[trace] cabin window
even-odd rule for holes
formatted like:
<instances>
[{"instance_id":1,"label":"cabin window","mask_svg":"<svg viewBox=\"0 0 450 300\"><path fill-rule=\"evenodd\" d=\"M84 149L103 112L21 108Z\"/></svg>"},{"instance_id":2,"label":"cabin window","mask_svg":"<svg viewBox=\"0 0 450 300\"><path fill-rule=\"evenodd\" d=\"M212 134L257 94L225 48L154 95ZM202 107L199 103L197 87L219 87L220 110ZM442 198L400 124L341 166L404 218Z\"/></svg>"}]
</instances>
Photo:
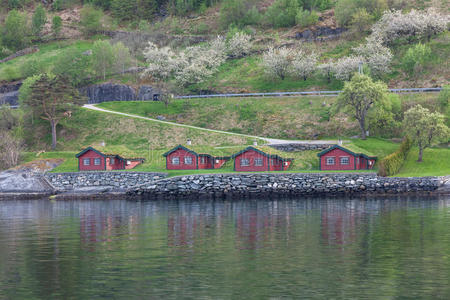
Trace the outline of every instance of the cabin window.
<instances>
[{"instance_id":1,"label":"cabin window","mask_svg":"<svg viewBox=\"0 0 450 300\"><path fill-rule=\"evenodd\" d=\"M180 164L180 160L179 157L173 157L172 160L172 164L175 165L179 165Z\"/></svg>"},{"instance_id":2,"label":"cabin window","mask_svg":"<svg viewBox=\"0 0 450 300\"><path fill-rule=\"evenodd\" d=\"M257 166L263 166L263 159L259 158L256 158L254 161L254 165Z\"/></svg>"},{"instance_id":3,"label":"cabin window","mask_svg":"<svg viewBox=\"0 0 450 300\"><path fill-rule=\"evenodd\" d=\"M184 163L189 165L192 164L192 157L189 156L184 158Z\"/></svg>"},{"instance_id":4,"label":"cabin window","mask_svg":"<svg viewBox=\"0 0 450 300\"><path fill-rule=\"evenodd\" d=\"M327 157L326 160L326 165L335 165L335 157Z\"/></svg>"},{"instance_id":5,"label":"cabin window","mask_svg":"<svg viewBox=\"0 0 450 300\"><path fill-rule=\"evenodd\" d=\"M101 163L101 162L100 158L95 158L94 160L94 164L95 166L99 166Z\"/></svg>"},{"instance_id":6,"label":"cabin window","mask_svg":"<svg viewBox=\"0 0 450 300\"><path fill-rule=\"evenodd\" d=\"M90 159L88 158L84 159L83 160L83 165L85 166L89 166L90 164Z\"/></svg>"},{"instance_id":7,"label":"cabin window","mask_svg":"<svg viewBox=\"0 0 450 300\"><path fill-rule=\"evenodd\" d=\"M350 164L350 160L349 157L341 157L340 160L341 165L348 165Z\"/></svg>"},{"instance_id":8,"label":"cabin window","mask_svg":"<svg viewBox=\"0 0 450 300\"><path fill-rule=\"evenodd\" d=\"M243 166L250 166L250 160L246 158L242 158L240 161L240 165Z\"/></svg>"},{"instance_id":9,"label":"cabin window","mask_svg":"<svg viewBox=\"0 0 450 300\"><path fill-rule=\"evenodd\" d=\"M114 165L115 163L115 159L114 158L110 158L110 165Z\"/></svg>"},{"instance_id":10,"label":"cabin window","mask_svg":"<svg viewBox=\"0 0 450 300\"><path fill-rule=\"evenodd\" d=\"M204 164L206 163L206 157L202 156L201 159L201 163Z\"/></svg>"},{"instance_id":11,"label":"cabin window","mask_svg":"<svg viewBox=\"0 0 450 300\"><path fill-rule=\"evenodd\" d=\"M219 164L220 162L219 158L218 160L217 158L215 161L216 164Z\"/></svg>"}]
</instances>

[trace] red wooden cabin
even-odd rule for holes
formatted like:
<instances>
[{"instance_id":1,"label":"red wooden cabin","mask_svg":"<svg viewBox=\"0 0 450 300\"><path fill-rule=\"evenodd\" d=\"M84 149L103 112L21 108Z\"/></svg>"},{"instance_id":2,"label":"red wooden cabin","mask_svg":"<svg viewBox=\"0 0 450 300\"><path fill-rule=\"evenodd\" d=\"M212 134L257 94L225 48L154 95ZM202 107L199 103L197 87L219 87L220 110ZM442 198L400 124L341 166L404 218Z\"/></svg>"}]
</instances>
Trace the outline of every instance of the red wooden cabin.
<instances>
[{"instance_id":1,"label":"red wooden cabin","mask_svg":"<svg viewBox=\"0 0 450 300\"><path fill-rule=\"evenodd\" d=\"M338 145L335 145L318 153L320 170L359 170L372 169L378 157L368 155L361 153L357 153Z\"/></svg>"},{"instance_id":2,"label":"red wooden cabin","mask_svg":"<svg viewBox=\"0 0 450 300\"><path fill-rule=\"evenodd\" d=\"M166 170L183 170L206 169L218 169L222 167L231 157L221 157L215 156L208 154L198 153L181 145L179 145L162 155L166 158Z\"/></svg>"},{"instance_id":3,"label":"red wooden cabin","mask_svg":"<svg viewBox=\"0 0 450 300\"><path fill-rule=\"evenodd\" d=\"M271 155L264 152L256 148L250 146L243 150L233 155L232 157L234 160L234 170L241 172L276 171L282 171L287 170L292 162L292 159L283 158L277 155Z\"/></svg>"},{"instance_id":4,"label":"red wooden cabin","mask_svg":"<svg viewBox=\"0 0 450 300\"><path fill-rule=\"evenodd\" d=\"M105 154L97 150L92 147L88 147L76 155L76 158L78 158L78 171L96 171L115 170L119 170L132 169L138 165L144 162L144 158L137 158L127 159L120 156L116 154Z\"/></svg>"}]
</instances>

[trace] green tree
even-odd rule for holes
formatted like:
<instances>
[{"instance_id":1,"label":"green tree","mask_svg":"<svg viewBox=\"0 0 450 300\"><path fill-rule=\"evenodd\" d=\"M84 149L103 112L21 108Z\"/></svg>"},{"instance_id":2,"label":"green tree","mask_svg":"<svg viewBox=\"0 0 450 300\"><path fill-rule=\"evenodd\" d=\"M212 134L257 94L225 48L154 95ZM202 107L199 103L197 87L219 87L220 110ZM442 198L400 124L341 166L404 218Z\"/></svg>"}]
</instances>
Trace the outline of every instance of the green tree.
<instances>
[{"instance_id":1,"label":"green tree","mask_svg":"<svg viewBox=\"0 0 450 300\"><path fill-rule=\"evenodd\" d=\"M80 96L77 89L73 88L73 87L68 80L61 77L51 77L45 74L44 73L31 87L31 96L24 101L24 104L32 110L36 115L50 123L52 135L52 150L55 150L57 143L57 134L56 127L62 119L70 117L71 111L74 107L82 105L85 101L85 98Z\"/></svg>"},{"instance_id":2,"label":"green tree","mask_svg":"<svg viewBox=\"0 0 450 300\"><path fill-rule=\"evenodd\" d=\"M104 16L102 11L90 5L85 5L82 9L80 14L81 16L80 22L81 30L85 35L86 36L90 36L96 33L101 30L102 30L103 26L102 25L102 20Z\"/></svg>"},{"instance_id":3,"label":"green tree","mask_svg":"<svg viewBox=\"0 0 450 300\"><path fill-rule=\"evenodd\" d=\"M427 108L423 108L421 105L417 105L409 109L404 116L403 124L406 135L410 137L419 148L418 162L423 162L423 153L424 149L431 146L439 141L448 141L450 134L450 130L444 123L444 116L437 112L430 112Z\"/></svg>"},{"instance_id":4,"label":"green tree","mask_svg":"<svg viewBox=\"0 0 450 300\"><path fill-rule=\"evenodd\" d=\"M276 0L267 10L265 16L268 23L275 27L287 27L295 25L297 16L301 8L297 0Z\"/></svg>"},{"instance_id":5,"label":"green tree","mask_svg":"<svg viewBox=\"0 0 450 300\"><path fill-rule=\"evenodd\" d=\"M246 6L243 0L225 0L221 7L220 11L219 20L223 28L226 28L230 25L234 25L239 26L244 18L246 13Z\"/></svg>"},{"instance_id":6,"label":"green tree","mask_svg":"<svg viewBox=\"0 0 450 300\"><path fill-rule=\"evenodd\" d=\"M358 121L361 132L361 138L366 140L367 122L367 116L373 105L385 100L387 93L387 86L383 83L379 81L374 83L369 76L362 74L355 74L350 81L345 83L344 88L337 100L337 109L344 108L348 110L354 118Z\"/></svg>"},{"instance_id":7,"label":"green tree","mask_svg":"<svg viewBox=\"0 0 450 300\"><path fill-rule=\"evenodd\" d=\"M30 39L30 30L29 30L27 17L25 13L21 13L16 10L11 10L6 19L3 27L2 34L1 38L4 45L12 50L19 50L24 48L29 45Z\"/></svg>"},{"instance_id":8,"label":"green tree","mask_svg":"<svg viewBox=\"0 0 450 300\"><path fill-rule=\"evenodd\" d=\"M79 86L90 82L92 73L92 62L91 55L87 52L74 48L69 48L60 55L55 62L52 72L56 75L68 78L73 86Z\"/></svg>"},{"instance_id":9,"label":"green tree","mask_svg":"<svg viewBox=\"0 0 450 300\"><path fill-rule=\"evenodd\" d=\"M96 41L93 46L92 53L92 57L93 67L96 73L102 76L104 81L106 79L106 75L110 73L114 63L114 53L113 46L107 41Z\"/></svg>"},{"instance_id":10,"label":"green tree","mask_svg":"<svg viewBox=\"0 0 450 300\"><path fill-rule=\"evenodd\" d=\"M32 17L32 32L34 36L40 36L42 30L44 26L47 21L47 18L45 10L41 4L39 4L36 9Z\"/></svg>"},{"instance_id":11,"label":"green tree","mask_svg":"<svg viewBox=\"0 0 450 300\"><path fill-rule=\"evenodd\" d=\"M365 8L360 8L352 15L351 24L353 28L354 31L359 34L362 34L366 32L370 29L370 27L373 17L369 14Z\"/></svg>"},{"instance_id":12,"label":"green tree","mask_svg":"<svg viewBox=\"0 0 450 300\"><path fill-rule=\"evenodd\" d=\"M402 60L402 66L404 70L410 74L421 71L418 69L422 68L429 59L432 52L430 46L426 45L420 43L408 49Z\"/></svg>"},{"instance_id":13,"label":"green tree","mask_svg":"<svg viewBox=\"0 0 450 300\"><path fill-rule=\"evenodd\" d=\"M62 28L62 21L61 17L57 16L54 16L52 20L52 31L55 37L58 37L60 32Z\"/></svg>"}]
</instances>

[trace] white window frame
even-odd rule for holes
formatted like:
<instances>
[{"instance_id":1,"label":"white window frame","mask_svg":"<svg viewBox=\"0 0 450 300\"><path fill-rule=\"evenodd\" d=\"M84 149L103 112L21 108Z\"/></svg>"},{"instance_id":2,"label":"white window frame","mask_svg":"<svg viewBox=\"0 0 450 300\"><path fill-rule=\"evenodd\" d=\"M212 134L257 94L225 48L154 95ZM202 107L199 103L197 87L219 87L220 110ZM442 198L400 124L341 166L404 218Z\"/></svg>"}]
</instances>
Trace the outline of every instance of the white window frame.
<instances>
[{"instance_id":1,"label":"white window frame","mask_svg":"<svg viewBox=\"0 0 450 300\"><path fill-rule=\"evenodd\" d=\"M336 165L336 158L334 157L326 157L326 165ZM329 160L332 160L332 163L329 162Z\"/></svg>"},{"instance_id":2,"label":"white window frame","mask_svg":"<svg viewBox=\"0 0 450 300\"><path fill-rule=\"evenodd\" d=\"M178 157L173 157L171 160L173 165L180 165L180 158Z\"/></svg>"},{"instance_id":3,"label":"white window frame","mask_svg":"<svg viewBox=\"0 0 450 300\"><path fill-rule=\"evenodd\" d=\"M101 164L101 159L99 158L94 158L94 166L100 166Z\"/></svg>"},{"instance_id":4,"label":"white window frame","mask_svg":"<svg viewBox=\"0 0 450 300\"><path fill-rule=\"evenodd\" d=\"M201 156L201 164L206 164L206 157L205 156Z\"/></svg>"},{"instance_id":5,"label":"white window frame","mask_svg":"<svg viewBox=\"0 0 450 300\"><path fill-rule=\"evenodd\" d=\"M340 164L343 165L350 165L350 157L348 156L343 156L345 157L340 157ZM347 162L345 163L344 164L343 159L347 159Z\"/></svg>"},{"instance_id":6,"label":"white window frame","mask_svg":"<svg viewBox=\"0 0 450 300\"><path fill-rule=\"evenodd\" d=\"M241 158L240 161L240 166L243 167L249 167L250 165L250 159L246 158ZM244 161L246 162L244 165Z\"/></svg>"},{"instance_id":7,"label":"white window frame","mask_svg":"<svg viewBox=\"0 0 450 300\"><path fill-rule=\"evenodd\" d=\"M188 156L184 157L184 164L188 165L192 165L193 164L193 160L191 156Z\"/></svg>"},{"instance_id":8,"label":"white window frame","mask_svg":"<svg viewBox=\"0 0 450 300\"><path fill-rule=\"evenodd\" d=\"M260 167L264 165L264 162L262 158L255 158L254 161L254 166L256 166Z\"/></svg>"},{"instance_id":9,"label":"white window frame","mask_svg":"<svg viewBox=\"0 0 450 300\"><path fill-rule=\"evenodd\" d=\"M83 161L83 165L86 166L90 166L90 158L84 158Z\"/></svg>"},{"instance_id":10,"label":"white window frame","mask_svg":"<svg viewBox=\"0 0 450 300\"><path fill-rule=\"evenodd\" d=\"M110 165L114 165L115 163L115 158L110 158Z\"/></svg>"}]
</instances>

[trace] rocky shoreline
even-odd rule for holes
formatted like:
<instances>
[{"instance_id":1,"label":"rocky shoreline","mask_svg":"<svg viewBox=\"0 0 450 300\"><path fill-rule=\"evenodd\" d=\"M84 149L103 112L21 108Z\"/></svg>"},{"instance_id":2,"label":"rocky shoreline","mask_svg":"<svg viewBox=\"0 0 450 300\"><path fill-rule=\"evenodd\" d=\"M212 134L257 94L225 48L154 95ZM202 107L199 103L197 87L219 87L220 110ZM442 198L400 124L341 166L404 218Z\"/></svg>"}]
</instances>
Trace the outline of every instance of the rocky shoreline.
<instances>
[{"instance_id":1,"label":"rocky shoreline","mask_svg":"<svg viewBox=\"0 0 450 300\"><path fill-rule=\"evenodd\" d=\"M231 199L277 197L284 197L297 198L315 196L360 196L426 194L450 194L450 177L425 177L405 178L383 177L378 176L374 173L241 173L219 174L202 174L167 178L167 173L125 172L88 172L66 173L50 173L44 174L7 171L0 174L0 200L9 199L37 199L48 198L60 200L81 199L118 199L141 200L188 199Z\"/></svg>"}]
</instances>

